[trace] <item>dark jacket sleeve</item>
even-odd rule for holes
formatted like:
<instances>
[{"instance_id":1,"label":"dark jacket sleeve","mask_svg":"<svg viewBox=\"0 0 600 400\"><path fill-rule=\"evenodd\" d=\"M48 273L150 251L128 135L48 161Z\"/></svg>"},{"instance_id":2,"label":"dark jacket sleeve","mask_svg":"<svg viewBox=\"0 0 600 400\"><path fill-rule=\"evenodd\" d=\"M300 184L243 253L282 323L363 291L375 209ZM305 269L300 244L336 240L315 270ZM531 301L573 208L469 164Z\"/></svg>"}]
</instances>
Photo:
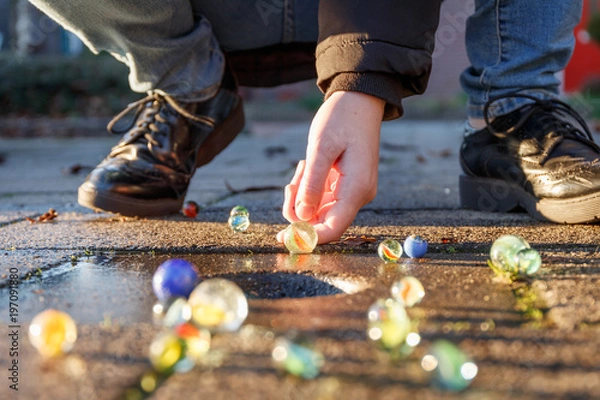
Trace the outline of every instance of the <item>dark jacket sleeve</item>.
<instances>
[{"instance_id":1,"label":"dark jacket sleeve","mask_svg":"<svg viewBox=\"0 0 600 400\"><path fill-rule=\"evenodd\" d=\"M440 0L321 0L319 7L319 36L316 54L317 84L324 93L326 98L336 91L344 90L361 92L373 95L386 101L386 106L384 119L393 119L402 116L402 99L410 95L424 93L431 69L431 56L434 46L434 39L439 19Z\"/></svg>"}]
</instances>

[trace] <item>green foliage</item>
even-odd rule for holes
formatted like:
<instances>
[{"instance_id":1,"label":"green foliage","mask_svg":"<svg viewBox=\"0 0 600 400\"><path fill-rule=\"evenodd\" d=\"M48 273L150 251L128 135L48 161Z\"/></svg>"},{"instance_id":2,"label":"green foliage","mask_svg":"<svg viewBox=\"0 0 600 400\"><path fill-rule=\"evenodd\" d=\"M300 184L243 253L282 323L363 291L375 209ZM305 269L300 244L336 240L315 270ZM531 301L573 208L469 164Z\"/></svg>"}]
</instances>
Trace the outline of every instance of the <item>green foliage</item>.
<instances>
[{"instance_id":1,"label":"green foliage","mask_svg":"<svg viewBox=\"0 0 600 400\"><path fill-rule=\"evenodd\" d=\"M595 41L596 43L600 44L600 12L596 12L591 15L588 23L587 30L589 34L591 39Z\"/></svg>"},{"instance_id":2,"label":"green foliage","mask_svg":"<svg viewBox=\"0 0 600 400\"><path fill-rule=\"evenodd\" d=\"M300 106L310 112L315 112L319 109L323 102L323 96L319 91L315 91L306 94L300 98L299 103Z\"/></svg>"},{"instance_id":3,"label":"green foliage","mask_svg":"<svg viewBox=\"0 0 600 400\"><path fill-rule=\"evenodd\" d=\"M565 99L565 101L579 113L585 120L600 119L600 81L598 78L587 83L585 88L580 93L576 93Z\"/></svg>"},{"instance_id":4,"label":"green foliage","mask_svg":"<svg viewBox=\"0 0 600 400\"><path fill-rule=\"evenodd\" d=\"M140 97L140 94L131 92L127 82L128 68L108 55L72 57L56 56L38 56L26 58L18 58L8 54L0 54L0 115L23 115L27 116L44 115L57 117L72 116L110 116L121 110L128 103Z\"/></svg>"}]
</instances>

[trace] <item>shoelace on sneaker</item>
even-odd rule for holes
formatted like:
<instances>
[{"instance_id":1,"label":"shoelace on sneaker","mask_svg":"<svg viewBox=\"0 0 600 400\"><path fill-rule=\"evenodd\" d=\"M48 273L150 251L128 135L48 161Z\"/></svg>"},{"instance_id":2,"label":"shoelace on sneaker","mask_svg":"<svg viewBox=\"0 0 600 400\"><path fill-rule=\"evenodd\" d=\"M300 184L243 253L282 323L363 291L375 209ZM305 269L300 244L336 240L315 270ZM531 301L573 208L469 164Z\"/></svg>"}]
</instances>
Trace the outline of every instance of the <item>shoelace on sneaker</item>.
<instances>
[{"instance_id":1,"label":"shoelace on sneaker","mask_svg":"<svg viewBox=\"0 0 600 400\"><path fill-rule=\"evenodd\" d=\"M497 137L504 138L521 128L528 118L534 113L540 110L546 112L540 115L538 121L542 126L541 133L546 134L554 131L555 139L551 146L544 151L545 155L541 161L542 165L549 156L554 148L566 137L585 143L600 152L600 148L594 141L592 134L583 118L569 105L559 100L553 99L542 100L530 95L519 93L511 93L500 96L491 99L484 105L484 118L489 132ZM496 131L493 127L489 118L489 109L492 104L502 99L516 97L529 99L534 101L523 114L516 124L504 131ZM559 117L571 119L577 123L579 127L575 126Z\"/></svg>"},{"instance_id":2,"label":"shoelace on sneaker","mask_svg":"<svg viewBox=\"0 0 600 400\"><path fill-rule=\"evenodd\" d=\"M130 136L126 142L131 143L143 136L149 143L155 146L160 144L154 138L154 134L159 132L159 128L155 125L155 122L166 123L167 121L160 114L160 110L166 102L178 113L184 117L194 122L205 124L212 128L216 125L215 121L211 118L204 116L197 116L192 114L186 110L175 100L169 96L156 93L151 93L147 96L139 100L129 104L125 109L118 114L108 123L107 128L110 133L117 134L123 134L129 131ZM115 125L125 116L135 109L135 114L130 124L122 130L116 130ZM143 119L137 120L141 113L148 108L150 108ZM132 129L136 121L138 121L134 129Z\"/></svg>"}]
</instances>

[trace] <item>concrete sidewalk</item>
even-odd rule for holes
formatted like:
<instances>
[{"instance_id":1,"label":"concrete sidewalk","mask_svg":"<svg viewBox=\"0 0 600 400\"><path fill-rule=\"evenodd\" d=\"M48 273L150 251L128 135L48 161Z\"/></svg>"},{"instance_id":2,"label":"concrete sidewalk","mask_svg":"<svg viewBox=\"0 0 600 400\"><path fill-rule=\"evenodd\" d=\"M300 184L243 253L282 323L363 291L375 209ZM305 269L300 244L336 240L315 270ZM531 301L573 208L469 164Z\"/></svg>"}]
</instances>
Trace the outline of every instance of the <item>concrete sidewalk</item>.
<instances>
[{"instance_id":1,"label":"concrete sidewalk","mask_svg":"<svg viewBox=\"0 0 600 400\"><path fill-rule=\"evenodd\" d=\"M120 399L148 367L147 348L158 328L152 325L149 310L154 300L149 283L154 268L168 257L193 258L205 276L228 275L241 281L255 279L261 274L305 275L338 287L343 293L319 297L250 300L250 317L240 333L214 337L214 361L183 375L171 376L151 398L345 398L354 399L389 398L600 398L600 226L564 226L537 222L525 214L492 214L459 209L458 186L461 121L433 122L402 121L383 124L378 197L360 212L343 241L318 247L316 253L299 260L291 259L274 235L287 224L281 215L282 190L305 151L308 124L260 123L248 125L247 131L209 165L197 171L187 196L204 208L194 221L177 214L162 218L137 219L93 212L77 205L76 192L86 175L117 141L116 137L53 139L0 139L0 258L0 294L7 300L10 273L19 270L19 392L12 391L6 378L0 388L0 399ZM392 364L366 340L366 310L376 298L388 295L389 285L401 275L416 275L426 287L426 298L410 315L421 320L422 345L402 364ZM455 342L477 362L480 373L466 392L446 394L430 388L418 362L431 342L441 337ZM26 327L37 311L50 307L65 309L79 322L80 336L71 356L49 362L42 362L26 339ZM327 359L322 376L310 382L277 375L269 359L272 336L295 330L311 334ZM544 264L539 276L529 282L499 283L485 264L491 243L504 233L520 234L541 252ZM417 233L429 240L429 251L425 259L392 266L381 264L375 253L378 242L388 237L400 240ZM233 234L225 223L229 209L238 203L250 209L252 225L246 234ZM6 374L15 357L10 356L6 328L0 342L0 368ZM54 221L30 223L51 207L59 213ZM4 306L0 320L10 324L9 312ZM528 319L532 311L538 311L536 320Z\"/></svg>"}]
</instances>

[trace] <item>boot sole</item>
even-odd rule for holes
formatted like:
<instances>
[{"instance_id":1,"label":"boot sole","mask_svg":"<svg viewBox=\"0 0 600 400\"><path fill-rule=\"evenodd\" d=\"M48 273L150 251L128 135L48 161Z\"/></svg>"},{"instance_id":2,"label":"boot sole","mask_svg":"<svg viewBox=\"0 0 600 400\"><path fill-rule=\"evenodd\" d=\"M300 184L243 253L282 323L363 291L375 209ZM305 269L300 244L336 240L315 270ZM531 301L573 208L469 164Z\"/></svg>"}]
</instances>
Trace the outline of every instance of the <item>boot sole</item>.
<instances>
[{"instance_id":1,"label":"boot sole","mask_svg":"<svg viewBox=\"0 0 600 400\"><path fill-rule=\"evenodd\" d=\"M508 212L517 208L521 207L538 220L564 224L574 224L596 222L600 222L600 192L567 199L538 199L518 185L498 179L473 177L461 175L459 179L459 186L461 207L482 211L495 212Z\"/></svg>"},{"instance_id":2,"label":"boot sole","mask_svg":"<svg viewBox=\"0 0 600 400\"><path fill-rule=\"evenodd\" d=\"M124 196L109 192L100 192L81 186L78 191L78 203L83 206L101 212L110 212L127 216L136 216L140 217L169 215L180 211L183 203L183 197L180 199L160 199L148 200L140 199Z\"/></svg>"},{"instance_id":3,"label":"boot sole","mask_svg":"<svg viewBox=\"0 0 600 400\"><path fill-rule=\"evenodd\" d=\"M180 212L186 195L178 199L153 199L149 200L133 198L108 191L104 192L95 190L82 185L78 191L78 203L83 206L98 211L106 211L128 216L159 216L172 214ZM196 168L205 165L230 144L233 140L243 129L245 122L242 99L240 98L230 114L207 138L200 147L197 155Z\"/></svg>"}]
</instances>

